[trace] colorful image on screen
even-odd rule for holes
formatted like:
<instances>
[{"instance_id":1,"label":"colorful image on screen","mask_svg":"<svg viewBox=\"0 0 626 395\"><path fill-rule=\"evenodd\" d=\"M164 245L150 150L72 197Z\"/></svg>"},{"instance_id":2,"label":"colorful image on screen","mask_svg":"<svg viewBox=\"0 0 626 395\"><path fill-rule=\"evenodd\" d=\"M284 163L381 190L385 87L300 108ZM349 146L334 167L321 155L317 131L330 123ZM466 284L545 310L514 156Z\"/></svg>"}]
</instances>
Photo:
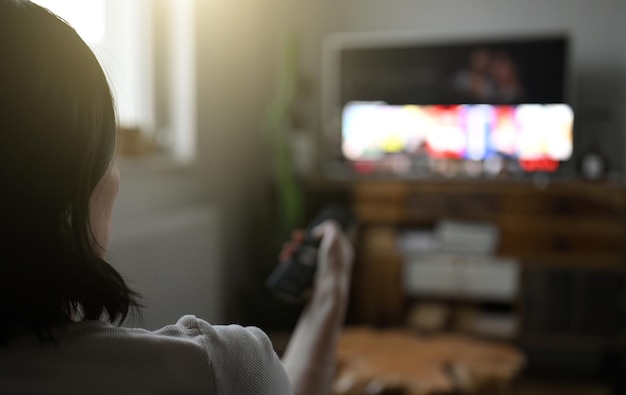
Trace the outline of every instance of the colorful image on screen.
<instances>
[{"instance_id":1,"label":"colorful image on screen","mask_svg":"<svg viewBox=\"0 0 626 395\"><path fill-rule=\"evenodd\" d=\"M573 110L565 104L474 105L390 105L382 102L350 102L344 108L342 119L342 153L348 160L358 162L368 161L373 163L391 155L413 158L423 157L464 161L486 161L496 157L517 161L524 171L556 171L560 162L570 158L573 150Z\"/></svg>"}]
</instances>

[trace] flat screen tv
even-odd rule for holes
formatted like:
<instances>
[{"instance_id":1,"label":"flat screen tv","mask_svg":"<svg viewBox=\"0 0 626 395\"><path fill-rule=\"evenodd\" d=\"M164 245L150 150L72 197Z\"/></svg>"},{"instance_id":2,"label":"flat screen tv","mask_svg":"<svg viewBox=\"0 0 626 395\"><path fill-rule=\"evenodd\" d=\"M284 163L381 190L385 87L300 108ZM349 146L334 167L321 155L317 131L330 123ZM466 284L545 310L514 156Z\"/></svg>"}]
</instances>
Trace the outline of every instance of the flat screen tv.
<instances>
[{"instance_id":1,"label":"flat screen tv","mask_svg":"<svg viewBox=\"0 0 626 395\"><path fill-rule=\"evenodd\" d=\"M568 90L568 39L565 35L517 36L494 38L428 39L408 34L338 34L329 37L325 43L323 77L323 120L330 149L334 151L335 160L355 173L421 175L453 177L478 177L508 173L556 172L560 164L572 156L574 115Z\"/></svg>"}]
</instances>

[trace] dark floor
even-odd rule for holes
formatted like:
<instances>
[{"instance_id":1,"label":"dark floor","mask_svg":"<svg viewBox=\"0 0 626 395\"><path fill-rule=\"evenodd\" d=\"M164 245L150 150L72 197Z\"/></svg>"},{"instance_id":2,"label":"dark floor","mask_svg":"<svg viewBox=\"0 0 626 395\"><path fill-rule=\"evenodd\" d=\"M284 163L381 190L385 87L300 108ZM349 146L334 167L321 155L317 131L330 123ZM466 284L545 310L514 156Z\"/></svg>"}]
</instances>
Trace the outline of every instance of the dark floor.
<instances>
[{"instance_id":1,"label":"dark floor","mask_svg":"<svg viewBox=\"0 0 626 395\"><path fill-rule=\"evenodd\" d=\"M518 383L513 392L514 395L611 395L611 389L607 384L588 382L559 381L543 380L523 380Z\"/></svg>"}]
</instances>

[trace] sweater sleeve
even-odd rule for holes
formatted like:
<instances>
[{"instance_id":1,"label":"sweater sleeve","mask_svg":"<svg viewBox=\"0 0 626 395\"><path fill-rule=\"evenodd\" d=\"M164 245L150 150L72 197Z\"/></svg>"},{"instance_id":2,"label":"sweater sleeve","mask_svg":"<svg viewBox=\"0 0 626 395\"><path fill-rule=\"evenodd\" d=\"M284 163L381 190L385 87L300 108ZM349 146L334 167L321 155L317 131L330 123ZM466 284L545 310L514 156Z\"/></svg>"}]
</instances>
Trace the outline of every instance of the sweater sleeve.
<instances>
[{"instance_id":1,"label":"sweater sleeve","mask_svg":"<svg viewBox=\"0 0 626 395\"><path fill-rule=\"evenodd\" d=\"M184 316L176 324L190 330L197 329L203 337L209 354L209 359L215 380L217 394L266 395L289 395L293 394L290 383L280 360L274 351L272 344L266 334L256 327L244 327L236 325L221 326L217 325L214 326L193 316Z\"/></svg>"}]
</instances>

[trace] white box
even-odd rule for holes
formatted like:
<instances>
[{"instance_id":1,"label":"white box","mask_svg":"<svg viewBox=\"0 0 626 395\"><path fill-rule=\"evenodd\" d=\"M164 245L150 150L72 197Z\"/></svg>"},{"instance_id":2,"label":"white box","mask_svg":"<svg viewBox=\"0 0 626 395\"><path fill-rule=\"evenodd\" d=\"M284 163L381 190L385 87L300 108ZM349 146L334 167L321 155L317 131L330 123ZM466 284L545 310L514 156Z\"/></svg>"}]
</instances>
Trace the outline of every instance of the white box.
<instances>
[{"instance_id":1,"label":"white box","mask_svg":"<svg viewBox=\"0 0 626 395\"><path fill-rule=\"evenodd\" d=\"M519 278L520 272L518 260L513 259L474 255L438 254L421 254L409 256L404 266L403 281L406 293L415 296L447 297L473 300L500 301L506 302L514 300L517 296L519 289Z\"/></svg>"}]
</instances>

